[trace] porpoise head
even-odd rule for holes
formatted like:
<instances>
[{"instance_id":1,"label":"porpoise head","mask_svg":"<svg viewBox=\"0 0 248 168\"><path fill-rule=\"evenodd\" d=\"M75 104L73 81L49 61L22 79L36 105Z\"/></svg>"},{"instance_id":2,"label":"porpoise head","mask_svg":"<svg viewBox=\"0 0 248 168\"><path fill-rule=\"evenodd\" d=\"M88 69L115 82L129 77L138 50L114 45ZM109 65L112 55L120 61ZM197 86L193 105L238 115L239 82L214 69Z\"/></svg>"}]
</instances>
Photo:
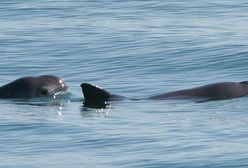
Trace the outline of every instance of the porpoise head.
<instances>
[{"instance_id":1,"label":"porpoise head","mask_svg":"<svg viewBox=\"0 0 248 168\"><path fill-rule=\"evenodd\" d=\"M45 76L32 77L30 76L21 78L14 81L5 85L0 88L0 98L26 98L45 97L53 96L57 93L64 92L66 92L68 88L66 84L65 84L63 80L55 76L49 75L43 75Z\"/></svg>"},{"instance_id":2,"label":"porpoise head","mask_svg":"<svg viewBox=\"0 0 248 168\"><path fill-rule=\"evenodd\" d=\"M33 80L36 80L33 82L38 84L34 85L38 89L35 91L37 91L36 95L39 97L46 96L52 96L58 93L62 93L67 91L68 87L63 80L55 76L48 75L44 75L44 76L35 77L37 78Z\"/></svg>"}]
</instances>

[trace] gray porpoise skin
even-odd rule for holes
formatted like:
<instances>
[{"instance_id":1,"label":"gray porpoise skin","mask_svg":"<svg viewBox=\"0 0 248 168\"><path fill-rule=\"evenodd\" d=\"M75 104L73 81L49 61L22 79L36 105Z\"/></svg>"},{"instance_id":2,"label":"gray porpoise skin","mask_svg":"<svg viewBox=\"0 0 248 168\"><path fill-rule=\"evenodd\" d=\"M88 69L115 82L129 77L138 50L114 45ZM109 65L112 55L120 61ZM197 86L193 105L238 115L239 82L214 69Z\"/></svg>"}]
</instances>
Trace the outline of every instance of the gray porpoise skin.
<instances>
[{"instance_id":1,"label":"gray porpoise skin","mask_svg":"<svg viewBox=\"0 0 248 168\"><path fill-rule=\"evenodd\" d=\"M202 86L189 89L186 89L172 92L166 93L159 95L150 97L149 99L160 100L164 99L179 98L199 98L209 100L218 100L235 98L245 96L248 94L248 82L244 81L245 82L238 82L240 83L234 82L230 82L216 83Z\"/></svg>"}]
</instances>

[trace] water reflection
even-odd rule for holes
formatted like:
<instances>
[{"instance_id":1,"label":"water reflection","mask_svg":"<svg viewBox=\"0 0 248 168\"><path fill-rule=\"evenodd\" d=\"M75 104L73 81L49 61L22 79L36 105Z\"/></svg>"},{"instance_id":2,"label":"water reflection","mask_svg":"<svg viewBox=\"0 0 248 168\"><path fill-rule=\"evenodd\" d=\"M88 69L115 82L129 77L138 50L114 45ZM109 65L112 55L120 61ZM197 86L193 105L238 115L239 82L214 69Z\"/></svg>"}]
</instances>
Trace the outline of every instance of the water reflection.
<instances>
[{"instance_id":1,"label":"water reflection","mask_svg":"<svg viewBox=\"0 0 248 168\"><path fill-rule=\"evenodd\" d=\"M111 108L111 103L109 102L83 102L83 106L81 108L81 115L84 117L105 117L109 116L109 115Z\"/></svg>"}]
</instances>

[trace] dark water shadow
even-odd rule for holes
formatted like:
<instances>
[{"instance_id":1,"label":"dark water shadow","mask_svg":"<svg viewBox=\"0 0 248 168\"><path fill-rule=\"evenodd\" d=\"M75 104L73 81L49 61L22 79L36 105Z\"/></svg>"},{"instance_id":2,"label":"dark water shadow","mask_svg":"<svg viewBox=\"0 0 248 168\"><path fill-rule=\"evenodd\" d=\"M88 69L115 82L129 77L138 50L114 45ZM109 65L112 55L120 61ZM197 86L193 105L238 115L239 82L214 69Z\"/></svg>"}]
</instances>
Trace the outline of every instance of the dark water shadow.
<instances>
[{"instance_id":1,"label":"dark water shadow","mask_svg":"<svg viewBox=\"0 0 248 168\"><path fill-rule=\"evenodd\" d=\"M81 109L81 116L84 117L108 117L111 110L111 102L86 102L84 101L82 106Z\"/></svg>"}]
</instances>

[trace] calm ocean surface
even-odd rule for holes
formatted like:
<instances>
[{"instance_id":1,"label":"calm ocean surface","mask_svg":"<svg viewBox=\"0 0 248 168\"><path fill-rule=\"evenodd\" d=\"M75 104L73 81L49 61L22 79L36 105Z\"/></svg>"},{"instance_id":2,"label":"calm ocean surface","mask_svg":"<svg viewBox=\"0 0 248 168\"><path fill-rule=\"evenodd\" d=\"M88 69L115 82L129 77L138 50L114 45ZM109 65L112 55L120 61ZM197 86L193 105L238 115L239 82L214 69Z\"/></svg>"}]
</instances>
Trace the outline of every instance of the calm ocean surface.
<instances>
[{"instance_id":1,"label":"calm ocean surface","mask_svg":"<svg viewBox=\"0 0 248 168\"><path fill-rule=\"evenodd\" d=\"M71 96L70 100L59 99L55 100L0 100L1 105L0 114L0 167L9 168L58 167L62 168L73 167L99 167L103 168L130 167L175 167L179 168L216 167L230 168L237 167L248 167L248 116L247 97L229 100L198 103L182 100L150 101L146 100L112 102L110 109L92 109L83 107L80 83L85 82L93 83L103 87L112 92L130 97L136 97L141 98L179 89L183 89L216 82L248 80L248 2L244 0L219 0L215 1L195 0L182 1L178 0L125 0L94 1L88 0L1 0L0 5L0 86L17 78L29 75L34 76L48 74L56 75L64 79L70 87Z\"/></svg>"}]
</instances>

